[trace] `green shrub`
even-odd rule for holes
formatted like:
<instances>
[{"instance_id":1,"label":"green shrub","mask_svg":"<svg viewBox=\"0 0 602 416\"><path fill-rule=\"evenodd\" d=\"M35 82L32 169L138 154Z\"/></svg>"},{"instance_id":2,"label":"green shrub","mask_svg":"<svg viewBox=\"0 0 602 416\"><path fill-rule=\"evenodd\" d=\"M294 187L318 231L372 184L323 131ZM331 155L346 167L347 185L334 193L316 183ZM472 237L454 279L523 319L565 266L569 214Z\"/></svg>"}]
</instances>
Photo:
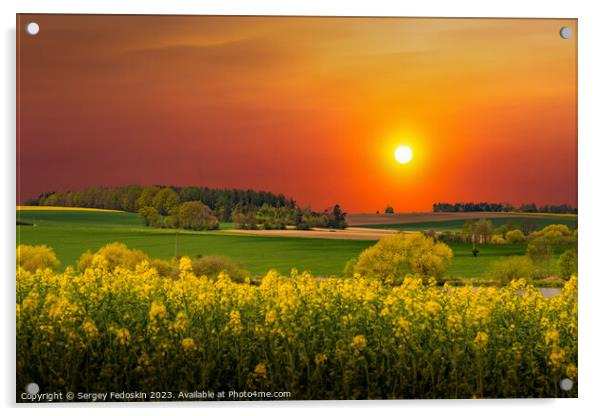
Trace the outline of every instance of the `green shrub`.
<instances>
[{"instance_id":1,"label":"green shrub","mask_svg":"<svg viewBox=\"0 0 602 416\"><path fill-rule=\"evenodd\" d=\"M198 258L192 261L192 271L198 276L205 276L209 278L216 278L221 272L225 272L234 282L243 282L246 278L250 277L250 273L242 268L241 266L230 259L228 257L215 255Z\"/></svg>"},{"instance_id":2,"label":"green shrub","mask_svg":"<svg viewBox=\"0 0 602 416\"><path fill-rule=\"evenodd\" d=\"M27 271L34 272L38 269L43 268L41 269L49 268L53 270L61 263L57 258L52 248L45 245L32 246L28 245L18 245L16 252L17 267L21 267Z\"/></svg>"},{"instance_id":3,"label":"green shrub","mask_svg":"<svg viewBox=\"0 0 602 416\"><path fill-rule=\"evenodd\" d=\"M520 230L517 229L506 232L505 237L508 243L512 244L525 242L525 236L523 232Z\"/></svg>"},{"instance_id":4,"label":"green shrub","mask_svg":"<svg viewBox=\"0 0 602 416\"><path fill-rule=\"evenodd\" d=\"M554 241L553 237L543 236L545 237L539 237L531 241L527 248L526 255L537 268L537 278L544 278L553 274L554 270L554 249L553 247Z\"/></svg>"},{"instance_id":5,"label":"green shrub","mask_svg":"<svg viewBox=\"0 0 602 416\"><path fill-rule=\"evenodd\" d=\"M430 238L418 233L408 235L401 233L384 238L361 253L354 268L354 272L367 277L377 278L386 283L393 284L400 284L407 274L414 274L426 279L432 277L439 278L450 265L453 254L451 249L444 243L435 242Z\"/></svg>"},{"instance_id":6,"label":"green shrub","mask_svg":"<svg viewBox=\"0 0 602 416\"><path fill-rule=\"evenodd\" d=\"M205 230L213 230L219 228L219 221L210 208L199 201L191 201L183 203L178 207L177 212L178 223L181 228L200 231Z\"/></svg>"},{"instance_id":7,"label":"green shrub","mask_svg":"<svg viewBox=\"0 0 602 416\"><path fill-rule=\"evenodd\" d=\"M162 218L158 211L153 207L148 206L144 206L138 210L139 215L141 216L146 226L155 227L159 227L161 223Z\"/></svg>"},{"instance_id":8,"label":"green shrub","mask_svg":"<svg viewBox=\"0 0 602 416\"><path fill-rule=\"evenodd\" d=\"M505 244L509 242L502 236L500 235L493 235L490 242L493 244Z\"/></svg>"},{"instance_id":9,"label":"green shrub","mask_svg":"<svg viewBox=\"0 0 602 416\"><path fill-rule=\"evenodd\" d=\"M576 276L578 272L578 255L576 250L567 250L559 257L558 264L558 269L561 277L566 280L570 279L570 277L574 275Z\"/></svg>"},{"instance_id":10,"label":"green shrub","mask_svg":"<svg viewBox=\"0 0 602 416\"><path fill-rule=\"evenodd\" d=\"M174 259L170 260L156 259L151 260L151 266L156 270L160 276L167 277L177 278L179 274L178 262L174 261Z\"/></svg>"},{"instance_id":11,"label":"green shrub","mask_svg":"<svg viewBox=\"0 0 602 416\"><path fill-rule=\"evenodd\" d=\"M570 230L567 225L563 224L550 224L542 229L539 233L546 235L559 236L557 235L564 236L568 236L572 234Z\"/></svg>"},{"instance_id":12,"label":"green shrub","mask_svg":"<svg viewBox=\"0 0 602 416\"><path fill-rule=\"evenodd\" d=\"M496 281L499 285L508 285L511 281L519 279L525 279L529 282L532 282L537 273L537 268L529 258L524 256L513 256L506 259L500 260L493 263L490 273L490 277Z\"/></svg>"}]
</instances>

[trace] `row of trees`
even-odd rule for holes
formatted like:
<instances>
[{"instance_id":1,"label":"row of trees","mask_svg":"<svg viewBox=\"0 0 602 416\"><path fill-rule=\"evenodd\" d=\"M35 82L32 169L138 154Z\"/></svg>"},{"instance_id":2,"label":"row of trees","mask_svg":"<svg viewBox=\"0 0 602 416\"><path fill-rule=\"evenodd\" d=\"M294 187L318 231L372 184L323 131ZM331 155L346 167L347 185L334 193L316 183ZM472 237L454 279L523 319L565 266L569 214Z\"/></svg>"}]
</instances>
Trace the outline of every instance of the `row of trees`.
<instances>
[{"instance_id":1,"label":"row of trees","mask_svg":"<svg viewBox=\"0 0 602 416\"><path fill-rule=\"evenodd\" d=\"M508 243L512 244L526 242L542 237L563 243L572 244L577 238L577 230L571 230L568 226L561 224L551 224L538 231L536 224L526 220L520 225L510 222L508 222L496 228L491 220L484 219L470 220L465 221L462 231L458 232L446 231L437 234L434 230L424 232L428 235L441 241L450 242L469 242L477 244L488 243L503 244Z\"/></svg>"},{"instance_id":2,"label":"row of trees","mask_svg":"<svg viewBox=\"0 0 602 416\"><path fill-rule=\"evenodd\" d=\"M79 207L122 210L130 212L138 212L141 208L154 205L155 196L161 192L163 200L157 199L159 206L155 206L160 215L169 215L169 208L184 202L198 201L210 208L221 221L231 221L233 211L238 207L252 207L259 208L265 204L272 207L296 208L296 202L282 194L261 191L236 189L222 189L202 187L151 186L133 185L119 187L97 187L84 189L79 191L53 192L41 195L37 198L26 202L27 205Z\"/></svg>"},{"instance_id":3,"label":"row of trees","mask_svg":"<svg viewBox=\"0 0 602 416\"><path fill-rule=\"evenodd\" d=\"M28 205L83 207L90 208L113 209L139 213L147 226L165 228L179 228L195 230L209 230L219 228L219 222L234 222L237 227L245 229L283 229L290 225L302 229L309 229L313 227L322 227L342 229L347 227L346 215L338 205L320 212L298 207L295 201L281 194L260 191L233 189L213 189L205 187L148 186L130 185L123 187L102 187L90 188L79 191L55 192L42 195L33 201L28 201Z\"/></svg>"},{"instance_id":4,"label":"row of trees","mask_svg":"<svg viewBox=\"0 0 602 416\"><path fill-rule=\"evenodd\" d=\"M200 201L191 201L181 202L180 198L176 191L169 187L158 189L150 187L144 189L137 201L136 205L147 226L166 228L179 228L195 230L211 230L219 228L220 215ZM338 205L319 213L310 210L292 206L274 206L264 203L259 207L250 204L238 203L228 216L238 229L284 229L288 226L295 226L299 229L309 229L313 227L325 227L343 229L347 227L345 219L346 215Z\"/></svg>"},{"instance_id":5,"label":"row of trees","mask_svg":"<svg viewBox=\"0 0 602 416\"><path fill-rule=\"evenodd\" d=\"M331 228L336 229L343 229L347 228L346 215L338 204L333 207L320 212L315 212L308 208L303 208L271 207L265 204L258 209L252 208L241 208L235 209L232 218L236 227L242 229L285 229L289 226L293 226L300 230L308 230L315 227Z\"/></svg>"},{"instance_id":6,"label":"row of trees","mask_svg":"<svg viewBox=\"0 0 602 416\"><path fill-rule=\"evenodd\" d=\"M564 213L577 214L578 210L567 204L553 205L543 205L538 207L535 203L523 204L518 207L516 207L508 203L495 203L481 202L477 203L471 202L463 203L459 202L453 203L444 203L441 202L433 204L432 212L515 212L538 213L557 213L562 214Z\"/></svg>"}]
</instances>

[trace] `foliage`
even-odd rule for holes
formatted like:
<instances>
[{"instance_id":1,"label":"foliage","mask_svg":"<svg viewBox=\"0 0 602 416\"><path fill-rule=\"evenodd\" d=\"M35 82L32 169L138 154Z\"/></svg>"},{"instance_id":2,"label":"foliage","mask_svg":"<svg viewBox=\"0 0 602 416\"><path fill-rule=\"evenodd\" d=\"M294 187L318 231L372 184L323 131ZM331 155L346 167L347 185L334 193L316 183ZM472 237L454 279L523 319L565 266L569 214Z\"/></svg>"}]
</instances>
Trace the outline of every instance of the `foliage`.
<instances>
[{"instance_id":1,"label":"foliage","mask_svg":"<svg viewBox=\"0 0 602 416\"><path fill-rule=\"evenodd\" d=\"M566 250L560 257L558 261L558 267L560 275L563 279L568 280L572 276L576 276L578 273L578 259L577 250Z\"/></svg>"},{"instance_id":2,"label":"foliage","mask_svg":"<svg viewBox=\"0 0 602 416\"><path fill-rule=\"evenodd\" d=\"M577 209L568 204L552 205L543 205L539 207L534 203L524 204L517 208L508 203L489 203L485 202L473 203L475 202L462 203L458 202L453 204L444 202L433 203L433 212L515 212L538 213L569 214L577 214Z\"/></svg>"},{"instance_id":3,"label":"foliage","mask_svg":"<svg viewBox=\"0 0 602 416\"><path fill-rule=\"evenodd\" d=\"M569 229L567 225L563 224L550 224L542 229L531 234L534 237L545 237L554 238L566 236L571 236L572 234L571 230Z\"/></svg>"},{"instance_id":4,"label":"foliage","mask_svg":"<svg viewBox=\"0 0 602 416\"><path fill-rule=\"evenodd\" d=\"M82 272L89 268L96 267L99 262L104 262L107 269L111 271L115 270L118 266L130 270L134 270L139 263L150 260L146 254L139 250L133 249L129 249L124 243L114 242L101 247L98 251L93 254L89 251L82 254L78 263L78 269Z\"/></svg>"},{"instance_id":5,"label":"foliage","mask_svg":"<svg viewBox=\"0 0 602 416\"><path fill-rule=\"evenodd\" d=\"M180 228L200 231L201 230L211 230L219 228L219 220L207 206L198 201L190 201L182 203L175 211L178 220L176 225Z\"/></svg>"},{"instance_id":6,"label":"foliage","mask_svg":"<svg viewBox=\"0 0 602 416\"><path fill-rule=\"evenodd\" d=\"M69 192L54 192L41 195L31 203L42 206L59 206L96 208L122 210L130 212L137 212L144 207L153 206L163 216L167 216L172 208L180 202L199 201L206 205L214 212L218 214L220 221L230 221L234 208L248 209L252 207L257 208L265 204L274 207L281 207L294 208L296 205L295 201L281 194L277 194L261 191L234 189L215 189L204 187L148 186L130 185L123 187L98 187Z\"/></svg>"},{"instance_id":7,"label":"foliage","mask_svg":"<svg viewBox=\"0 0 602 416\"><path fill-rule=\"evenodd\" d=\"M53 270L61 263L56 256L53 249L45 245L38 245L34 246L21 244L16 248L16 257L17 267L21 267L30 272L34 272L38 269L43 269L48 268Z\"/></svg>"},{"instance_id":8,"label":"foliage","mask_svg":"<svg viewBox=\"0 0 602 416\"><path fill-rule=\"evenodd\" d=\"M177 278L179 275L179 271L178 267L179 265L177 260L172 258L171 260L155 259L151 260L151 267L154 268L161 277L166 277Z\"/></svg>"},{"instance_id":9,"label":"foliage","mask_svg":"<svg viewBox=\"0 0 602 416\"><path fill-rule=\"evenodd\" d=\"M525 236L521 230L515 229L507 232L506 231L505 237L508 242L508 243L512 244L521 243L525 241Z\"/></svg>"},{"instance_id":10,"label":"foliage","mask_svg":"<svg viewBox=\"0 0 602 416\"><path fill-rule=\"evenodd\" d=\"M509 243L503 236L499 235L496 234L491 237L491 241L489 241L493 244L504 244Z\"/></svg>"},{"instance_id":11,"label":"foliage","mask_svg":"<svg viewBox=\"0 0 602 416\"><path fill-rule=\"evenodd\" d=\"M507 222L503 224L495 228L495 229L494 233L503 236L505 239L507 233L514 230L517 230L518 228L514 223L510 222Z\"/></svg>"},{"instance_id":12,"label":"foliage","mask_svg":"<svg viewBox=\"0 0 602 416\"><path fill-rule=\"evenodd\" d=\"M16 385L22 386L34 379L46 391L231 391L290 391L293 399L346 399L542 397L577 397L577 278L572 278L557 297L547 299L523 281L516 281L504 288L479 289L426 286L419 279L407 278L402 286L393 288L371 278L317 280L308 274L291 273L290 278L269 272L259 286L235 283L225 275L214 280L194 275L189 258L180 259L177 279L161 277L148 261L140 263L134 271L124 268L108 269L108 260L100 257L93 268L80 274L69 268L62 274L39 270L35 274L19 267L16 282ZM559 389L559 381L567 376L576 384L568 393Z\"/></svg>"},{"instance_id":13,"label":"foliage","mask_svg":"<svg viewBox=\"0 0 602 416\"><path fill-rule=\"evenodd\" d=\"M507 285L514 280L523 279L528 282L532 282L537 275L537 268L529 258L524 256L513 256L506 259L495 261L489 273L490 278L502 285Z\"/></svg>"},{"instance_id":14,"label":"foliage","mask_svg":"<svg viewBox=\"0 0 602 416\"><path fill-rule=\"evenodd\" d=\"M374 245L363 251L359 256L354 271L360 275L378 279L386 284L399 284L407 274L416 274L426 279L432 277L440 277L451 264L452 251L446 244L435 242L430 238L420 234L409 234L399 233L383 238Z\"/></svg>"},{"instance_id":15,"label":"foliage","mask_svg":"<svg viewBox=\"0 0 602 416\"><path fill-rule=\"evenodd\" d=\"M215 255L211 255L209 256L205 256L192 260L192 270L195 275L200 277L203 276L213 279L217 278L222 273L226 273L229 277L231 279L236 282L243 282L251 275L239 265L227 257Z\"/></svg>"},{"instance_id":16,"label":"foliage","mask_svg":"<svg viewBox=\"0 0 602 416\"><path fill-rule=\"evenodd\" d=\"M463 232L469 236L471 241L475 243L489 243L494 232L494 227L492 222L483 218L478 220L470 220L466 221L463 228Z\"/></svg>"},{"instance_id":17,"label":"foliage","mask_svg":"<svg viewBox=\"0 0 602 416\"><path fill-rule=\"evenodd\" d=\"M355 272L355 268L357 264L358 259L356 258L352 258L346 262L343 274L346 277L353 277L353 276Z\"/></svg>"},{"instance_id":18,"label":"foliage","mask_svg":"<svg viewBox=\"0 0 602 416\"><path fill-rule=\"evenodd\" d=\"M385 210L385 214L393 214L394 212L394 210L392 206L388 205L389 206L386 206Z\"/></svg>"},{"instance_id":19,"label":"foliage","mask_svg":"<svg viewBox=\"0 0 602 416\"><path fill-rule=\"evenodd\" d=\"M555 254L553 245L554 241L553 237L540 237L533 240L527 245L526 256L536 265L538 270L537 274L539 278L544 278L553 274L553 262Z\"/></svg>"},{"instance_id":20,"label":"foliage","mask_svg":"<svg viewBox=\"0 0 602 416\"><path fill-rule=\"evenodd\" d=\"M143 206L138 211L144 222L145 226L156 227L161 227L163 223L163 219L155 207L149 206Z\"/></svg>"},{"instance_id":21,"label":"foliage","mask_svg":"<svg viewBox=\"0 0 602 416\"><path fill-rule=\"evenodd\" d=\"M153 198L152 205L157 211L160 215L165 216L169 215L173 209L177 207L180 201L179 195L172 189L168 187L160 189Z\"/></svg>"},{"instance_id":22,"label":"foliage","mask_svg":"<svg viewBox=\"0 0 602 416\"><path fill-rule=\"evenodd\" d=\"M257 220L257 215L255 210L248 210L244 211L238 208L233 211L232 219L236 228L242 229L253 230L258 229Z\"/></svg>"}]
</instances>

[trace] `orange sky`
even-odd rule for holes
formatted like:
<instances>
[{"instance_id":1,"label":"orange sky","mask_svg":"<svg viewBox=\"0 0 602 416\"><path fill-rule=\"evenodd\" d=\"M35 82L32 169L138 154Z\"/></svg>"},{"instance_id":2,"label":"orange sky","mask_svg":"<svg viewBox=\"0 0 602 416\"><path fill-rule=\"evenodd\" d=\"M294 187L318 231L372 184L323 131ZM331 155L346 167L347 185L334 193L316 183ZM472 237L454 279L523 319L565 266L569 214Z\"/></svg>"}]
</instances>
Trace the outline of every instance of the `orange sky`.
<instances>
[{"instance_id":1,"label":"orange sky","mask_svg":"<svg viewBox=\"0 0 602 416\"><path fill-rule=\"evenodd\" d=\"M339 202L348 212L373 212L391 204L398 211L427 211L435 201L491 201L577 204L577 36L565 41L558 36L561 25L577 31L576 20L239 17L46 15L21 15L18 19L18 202L44 192L136 183L248 188L281 192L317 210ZM393 157L395 147L404 144L413 148L415 159L407 165L396 164ZM30 20L40 23L40 34L29 37L23 29Z\"/></svg>"}]
</instances>

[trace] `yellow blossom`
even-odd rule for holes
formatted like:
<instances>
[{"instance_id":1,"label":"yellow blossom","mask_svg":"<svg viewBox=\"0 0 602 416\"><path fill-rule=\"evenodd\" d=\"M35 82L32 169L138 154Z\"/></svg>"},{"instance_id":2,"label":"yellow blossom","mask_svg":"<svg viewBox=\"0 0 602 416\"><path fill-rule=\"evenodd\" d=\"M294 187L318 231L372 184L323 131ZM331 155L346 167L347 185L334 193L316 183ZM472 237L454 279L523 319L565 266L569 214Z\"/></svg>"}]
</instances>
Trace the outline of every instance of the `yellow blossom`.
<instances>
[{"instance_id":1,"label":"yellow blossom","mask_svg":"<svg viewBox=\"0 0 602 416\"><path fill-rule=\"evenodd\" d=\"M545 333L545 337L544 337L546 345L547 344L554 344L558 342L559 338L559 334L557 330L555 329L550 329Z\"/></svg>"},{"instance_id":2,"label":"yellow blossom","mask_svg":"<svg viewBox=\"0 0 602 416\"><path fill-rule=\"evenodd\" d=\"M560 348L554 348L550 354L549 357L549 361L551 365L555 367L559 367L563 364L564 360L565 354L564 350Z\"/></svg>"},{"instance_id":3,"label":"yellow blossom","mask_svg":"<svg viewBox=\"0 0 602 416\"><path fill-rule=\"evenodd\" d=\"M485 349L487 346L489 339L489 337L487 333L480 331L479 331L476 336L474 340L474 342L475 346L479 349Z\"/></svg>"},{"instance_id":4,"label":"yellow blossom","mask_svg":"<svg viewBox=\"0 0 602 416\"><path fill-rule=\"evenodd\" d=\"M264 363L261 363L257 364L254 370L254 374L261 377L266 377L267 373L267 368L265 364Z\"/></svg>"},{"instance_id":5,"label":"yellow blossom","mask_svg":"<svg viewBox=\"0 0 602 416\"><path fill-rule=\"evenodd\" d=\"M163 303L159 302L153 302L151 305L150 311L149 313L149 317L151 321L158 319L162 319L165 317L166 313L166 308Z\"/></svg>"},{"instance_id":6,"label":"yellow blossom","mask_svg":"<svg viewBox=\"0 0 602 416\"><path fill-rule=\"evenodd\" d=\"M577 379L578 371L577 366L572 363L569 363L566 369L566 373L567 377L568 377L574 381L578 380Z\"/></svg>"},{"instance_id":7,"label":"yellow blossom","mask_svg":"<svg viewBox=\"0 0 602 416\"><path fill-rule=\"evenodd\" d=\"M358 335L353 338L353 339L351 343L351 346L359 350L363 350L367 346L367 342L366 338L362 335Z\"/></svg>"},{"instance_id":8,"label":"yellow blossom","mask_svg":"<svg viewBox=\"0 0 602 416\"><path fill-rule=\"evenodd\" d=\"M99 332L96 326L93 321L89 320L87 320L82 324L82 328L87 336L92 338L98 336Z\"/></svg>"},{"instance_id":9,"label":"yellow blossom","mask_svg":"<svg viewBox=\"0 0 602 416\"><path fill-rule=\"evenodd\" d=\"M316 364L318 366L326 362L328 358L328 356L324 353L320 353L316 355L314 360Z\"/></svg>"},{"instance_id":10,"label":"yellow blossom","mask_svg":"<svg viewBox=\"0 0 602 416\"><path fill-rule=\"evenodd\" d=\"M185 351L193 350L195 347L195 343L193 339L191 338L184 338L182 341L182 346Z\"/></svg>"}]
</instances>

